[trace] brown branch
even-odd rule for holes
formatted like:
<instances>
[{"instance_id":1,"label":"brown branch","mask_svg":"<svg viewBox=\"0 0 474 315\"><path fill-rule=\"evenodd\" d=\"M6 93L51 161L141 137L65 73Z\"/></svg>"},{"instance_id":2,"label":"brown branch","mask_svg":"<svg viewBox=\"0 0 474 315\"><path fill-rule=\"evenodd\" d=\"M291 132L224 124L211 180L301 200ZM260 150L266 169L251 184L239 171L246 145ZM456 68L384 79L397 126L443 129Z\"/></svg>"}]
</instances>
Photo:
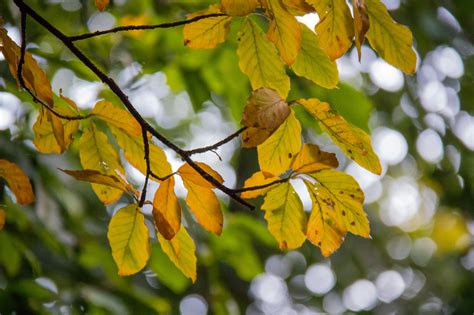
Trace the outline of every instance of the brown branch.
<instances>
[{"instance_id":1,"label":"brown branch","mask_svg":"<svg viewBox=\"0 0 474 315\"><path fill-rule=\"evenodd\" d=\"M150 171L150 176L160 181L164 181L177 174L177 172L174 172L163 177L161 177L157 175L152 171Z\"/></svg>"},{"instance_id":2,"label":"brown branch","mask_svg":"<svg viewBox=\"0 0 474 315\"><path fill-rule=\"evenodd\" d=\"M247 129L247 127L243 127L234 133L230 135L224 139L212 145L204 147L186 151L187 154L190 155L201 153L204 153L209 151L213 151L237 137L243 132Z\"/></svg>"},{"instance_id":3,"label":"brown branch","mask_svg":"<svg viewBox=\"0 0 474 315\"><path fill-rule=\"evenodd\" d=\"M127 95L123 92L113 79L109 77L103 72L80 50L75 46L71 39L51 24L30 7L21 0L14 0L14 3L19 7L20 11L24 12L34 19L38 23L64 44L71 52L105 84L108 85L111 90L121 101L130 113L136 120L144 130L149 132L166 146L175 152L208 182L212 184L215 188L220 190L239 203L251 209L256 208L246 201L236 194L233 190L222 184L209 174L191 159L190 155L184 150L179 147L151 126L138 112L129 100Z\"/></svg>"},{"instance_id":4,"label":"brown branch","mask_svg":"<svg viewBox=\"0 0 474 315\"><path fill-rule=\"evenodd\" d=\"M142 134L144 145L144 157L146 164L146 169L145 182L143 187L139 204L140 207L143 207L146 197L148 183L151 171L150 163L149 150L149 143L148 134L146 130L147 129L142 129Z\"/></svg>"},{"instance_id":5,"label":"brown branch","mask_svg":"<svg viewBox=\"0 0 474 315\"><path fill-rule=\"evenodd\" d=\"M92 116L92 113L85 116L78 115L76 116L64 115L57 112L52 107L45 103L36 96L26 85L23 75L23 68L25 60L26 50L26 13L23 11L21 11L21 36L20 53L20 57L17 69L17 77L21 87L22 87L30 94L34 101L40 104L56 116L62 119L69 120L81 120L86 119Z\"/></svg>"},{"instance_id":6,"label":"brown branch","mask_svg":"<svg viewBox=\"0 0 474 315\"><path fill-rule=\"evenodd\" d=\"M276 180L270 183L262 185L249 187L238 189L234 189L234 192L239 193L250 191L252 191L267 188L278 184L287 182L291 178L284 178L286 179L282 179Z\"/></svg>"},{"instance_id":7,"label":"brown branch","mask_svg":"<svg viewBox=\"0 0 474 315\"><path fill-rule=\"evenodd\" d=\"M107 34L121 32L126 31L147 30L158 29L171 28L192 23L204 19L214 17L227 16L227 14L219 13L215 13L211 14L203 15L186 20L178 21L174 22L151 25L132 25L122 26L102 31L98 31L91 33L86 33L79 35L69 36L69 40L73 42L76 41L87 39Z\"/></svg>"}]
</instances>

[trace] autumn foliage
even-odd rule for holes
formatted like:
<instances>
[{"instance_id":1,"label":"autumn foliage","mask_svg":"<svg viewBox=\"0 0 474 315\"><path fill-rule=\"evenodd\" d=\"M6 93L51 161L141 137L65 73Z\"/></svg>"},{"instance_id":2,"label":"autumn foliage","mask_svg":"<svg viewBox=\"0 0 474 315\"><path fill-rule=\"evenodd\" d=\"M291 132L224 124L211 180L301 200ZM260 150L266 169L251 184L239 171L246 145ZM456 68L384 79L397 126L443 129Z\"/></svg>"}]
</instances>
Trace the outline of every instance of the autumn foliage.
<instances>
[{"instance_id":1,"label":"autumn foliage","mask_svg":"<svg viewBox=\"0 0 474 315\"><path fill-rule=\"evenodd\" d=\"M195 243L182 224L180 204L174 190L176 176L180 176L187 191L185 203L197 222L208 232L220 235L225 225L220 202L214 190L220 190L246 207L253 207L245 200L263 196L262 210L270 232L282 249L297 249L307 240L320 248L323 255L328 256L339 248L348 232L364 237L370 237L369 222L363 209L364 195L358 184L349 174L336 170L339 164L334 153L322 151L316 144L303 143L301 124L295 112L296 108L302 108L349 158L374 174L380 174L382 170L367 133L347 121L328 104L315 98L287 100L291 85L289 71L327 89L336 88L339 81L335 60L345 54L355 41L358 51L366 38L373 49L389 63L409 74L415 72L416 56L412 48L412 36L410 30L392 20L381 0L353 0L353 14L345 0L265 0L261 1L223 0L205 10L190 14L184 24L183 43L191 49L212 49L227 40L232 22L239 27L237 52L240 68L250 81L251 91L243 110L241 123L243 128L232 137L241 136L243 148L256 148L260 170L247 179L243 188L237 189L225 186L224 178L209 166L191 159L194 152L181 149L150 126L137 112L120 89L85 57L69 38L40 17L36 12L21 1L17 0L23 19L32 18L59 39L117 95L123 104L113 103L107 100L98 101L90 112L79 110L74 101L52 90L47 74L40 68L30 52L25 50L26 39L23 35L21 48L11 39L4 28L0 28L1 50L18 85L30 93L32 98L43 106L33 127L34 135L33 143L38 151L45 154L62 154L70 148L77 134L81 170L61 170L77 180L89 182L97 197L106 205L113 204L126 194L129 205L118 210L109 222L108 235L113 257L122 276L134 274L144 268L150 256L149 231L141 207L146 203L153 204L153 220L162 250L187 277L196 280ZM34 202L33 190L28 179L17 165L0 159L0 177L5 179L20 205ZM128 162L146 176L144 187L135 187L127 181L127 175L120 159L120 151ZM312 201L311 213L308 217L291 182L294 178L303 180ZM316 12L320 19L314 31L299 22L295 16ZM173 170L162 147L168 147L184 160L183 166ZM152 201L145 199L149 179L160 183ZM105 10L109 1L96 1L97 10ZM223 141L199 150L210 151L227 142ZM0 228L8 214L0 208ZM141 27L131 26L110 32L137 30ZM102 34L90 34L85 37L98 36Z\"/></svg>"}]
</instances>

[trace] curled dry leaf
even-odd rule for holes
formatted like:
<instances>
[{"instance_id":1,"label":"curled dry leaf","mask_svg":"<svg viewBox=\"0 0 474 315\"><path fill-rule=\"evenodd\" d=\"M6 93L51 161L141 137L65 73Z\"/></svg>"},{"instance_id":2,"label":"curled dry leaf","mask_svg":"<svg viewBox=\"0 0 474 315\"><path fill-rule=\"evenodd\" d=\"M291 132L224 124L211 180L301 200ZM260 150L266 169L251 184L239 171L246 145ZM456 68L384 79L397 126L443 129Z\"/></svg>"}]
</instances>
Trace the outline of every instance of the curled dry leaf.
<instances>
[{"instance_id":1,"label":"curled dry leaf","mask_svg":"<svg viewBox=\"0 0 474 315\"><path fill-rule=\"evenodd\" d=\"M361 60L361 47L364 42L365 36L370 26L368 12L365 0L354 0L353 6L354 10L354 20L355 36L355 40L356 46L358 51L359 61Z\"/></svg>"},{"instance_id":2,"label":"curled dry leaf","mask_svg":"<svg viewBox=\"0 0 474 315\"><path fill-rule=\"evenodd\" d=\"M262 143L283 123L290 113L290 109L287 103L283 100L282 100L277 92L268 88L260 88L252 93L248 100L242 117L241 124L248 127L242 135L243 143L243 147L252 147Z\"/></svg>"}]
</instances>

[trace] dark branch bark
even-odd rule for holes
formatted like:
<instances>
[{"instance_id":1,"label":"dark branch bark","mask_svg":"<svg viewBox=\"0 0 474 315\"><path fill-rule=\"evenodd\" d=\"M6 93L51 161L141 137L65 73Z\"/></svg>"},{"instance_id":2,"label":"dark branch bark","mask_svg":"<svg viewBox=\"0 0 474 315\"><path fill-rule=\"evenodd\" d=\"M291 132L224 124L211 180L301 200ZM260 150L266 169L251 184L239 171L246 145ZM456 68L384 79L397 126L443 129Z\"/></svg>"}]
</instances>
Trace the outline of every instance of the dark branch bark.
<instances>
[{"instance_id":1,"label":"dark branch bark","mask_svg":"<svg viewBox=\"0 0 474 315\"><path fill-rule=\"evenodd\" d=\"M214 17L227 16L227 14L217 13L213 13L215 14L211 14L199 16L186 20L179 21L175 22L158 24L154 25L134 25L122 26L102 31L98 31L91 33L86 33L79 35L68 37L72 41L77 41L95 37L108 34L126 31L147 30L158 29L171 28L192 23L204 19Z\"/></svg>"},{"instance_id":2,"label":"dark branch bark","mask_svg":"<svg viewBox=\"0 0 474 315\"><path fill-rule=\"evenodd\" d=\"M243 132L247 129L247 127L243 127L234 133L230 135L224 139L218 142L213 145L186 151L187 154L190 155L201 153L203 153L216 150L217 149L221 146L229 142L240 135Z\"/></svg>"},{"instance_id":3,"label":"dark branch bark","mask_svg":"<svg viewBox=\"0 0 474 315\"><path fill-rule=\"evenodd\" d=\"M239 193L250 191L252 191L267 188L278 184L287 182L291 178L284 178L286 179L282 179L276 180L270 183L262 185L249 187L238 189L234 189L234 192Z\"/></svg>"},{"instance_id":4,"label":"dark branch bark","mask_svg":"<svg viewBox=\"0 0 474 315\"><path fill-rule=\"evenodd\" d=\"M150 163L149 150L149 143L148 134L146 130L147 129L142 129L142 134L144 145L144 157L146 164L146 169L145 182L143 187L139 204L140 207L143 207L146 197L148 183L151 171Z\"/></svg>"},{"instance_id":5,"label":"dark branch bark","mask_svg":"<svg viewBox=\"0 0 474 315\"><path fill-rule=\"evenodd\" d=\"M235 191L222 184L195 163L187 152L176 145L155 129L142 117L131 103L126 95L119 87L113 79L109 77L103 72L80 50L76 47L71 39L47 21L28 5L21 0L14 0L14 2L19 8L21 12L27 14L59 40L87 67L104 83L109 86L111 90L122 102L127 109L137 121L145 132L147 131L159 140L166 146L175 152L207 181L236 201L253 210L255 207L237 195Z\"/></svg>"}]
</instances>

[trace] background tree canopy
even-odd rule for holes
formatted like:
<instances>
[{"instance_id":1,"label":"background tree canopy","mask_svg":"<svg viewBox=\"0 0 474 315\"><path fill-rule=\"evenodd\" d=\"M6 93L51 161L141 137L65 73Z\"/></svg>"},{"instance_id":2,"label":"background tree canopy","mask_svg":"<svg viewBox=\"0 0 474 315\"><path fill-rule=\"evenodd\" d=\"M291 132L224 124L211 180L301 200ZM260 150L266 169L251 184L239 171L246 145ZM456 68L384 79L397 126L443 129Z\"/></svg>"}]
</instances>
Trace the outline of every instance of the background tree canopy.
<instances>
[{"instance_id":1,"label":"background tree canopy","mask_svg":"<svg viewBox=\"0 0 474 315\"><path fill-rule=\"evenodd\" d=\"M0 64L0 313L81 314L305 314L359 312L379 314L470 314L474 309L474 248L473 244L474 164L473 23L473 0L445 1L382 0L392 17L412 31L417 59L415 75L415 58L406 29L398 27L391 38L401 41L391 53L377 34L377 27L396 27L383 20L377 0L348 1L356 24L335 26L348 35L332 42L324 23L331 19L329 1L243 1L221 1L222 7L214 6L219 1L78 1L26 1L31 8L60 31L71 36L128 25L151 25L192 19L208 13L214 16L181 26L121 32L75 39L75 45L126 93L127 99L157 132L184 149L183 154L149 141L149 164L142 158L148 133L121 107L123 100L97 78L75 53L27 14L26 55L20 58L21 18L17 0L0 2L3 21ZM304 215L317 207L339 207L323 196L332 194L332 182L347 199L344 204L362 202L358 188L345 174L353 175L365 195L364 208L370 222L371 239L347 234L343 245L337 250L347 231L367 237L369 232L365 219L340 223L332 217L309 221L307 234L296 234L294 226L307 222L294 215L290 233L280 226L275 230L274 204L300 196ZM128 254L117 250L115 231L131 220L142 224L132 230L128 242L137 247ZM229 189L257 186L281 178L275 189L246 190L239 196L215 189L224 182ZM318 222L325 222L333 229L329 243L308 231ZM31 99L32 95L64 116L93 115L95 119L62 120ZM9 52L24 61L24 82L15 80ZM361 144L359 155L332 125L334 121ZM88 166L108 145L122 148L121 153L105 154L107 161ZM188 155L212 178L205 180L189 165ZM35 60L44 71L55 95L49 95ZM241 131L222 146L196 152ZM239 198L253 198L254 212L243 206ZM292 15L308 26L295 33ZM281 133L285 146L267 144ZM289 161L282 160L279 148L290 150ZM305 145L296 144L300 124ZM83 148L94 139L98 152ZM262 65L272 76L255 74ZM260 108L272 104L271 117ZM110 186L79 182L70 176ZM264 60L254 64L255 55L264 53ZM139 249L150 235L152 246ZM266 159L271 149L280 159ZM371 141L362 141L364 132L370 133ZM43 128L51 125L47 140ZM110 165L121 174L109 173ZM147 261L135 253L146 253ZM297 200L284 206L294 208Z\"/></svg>"}]
</instances>

